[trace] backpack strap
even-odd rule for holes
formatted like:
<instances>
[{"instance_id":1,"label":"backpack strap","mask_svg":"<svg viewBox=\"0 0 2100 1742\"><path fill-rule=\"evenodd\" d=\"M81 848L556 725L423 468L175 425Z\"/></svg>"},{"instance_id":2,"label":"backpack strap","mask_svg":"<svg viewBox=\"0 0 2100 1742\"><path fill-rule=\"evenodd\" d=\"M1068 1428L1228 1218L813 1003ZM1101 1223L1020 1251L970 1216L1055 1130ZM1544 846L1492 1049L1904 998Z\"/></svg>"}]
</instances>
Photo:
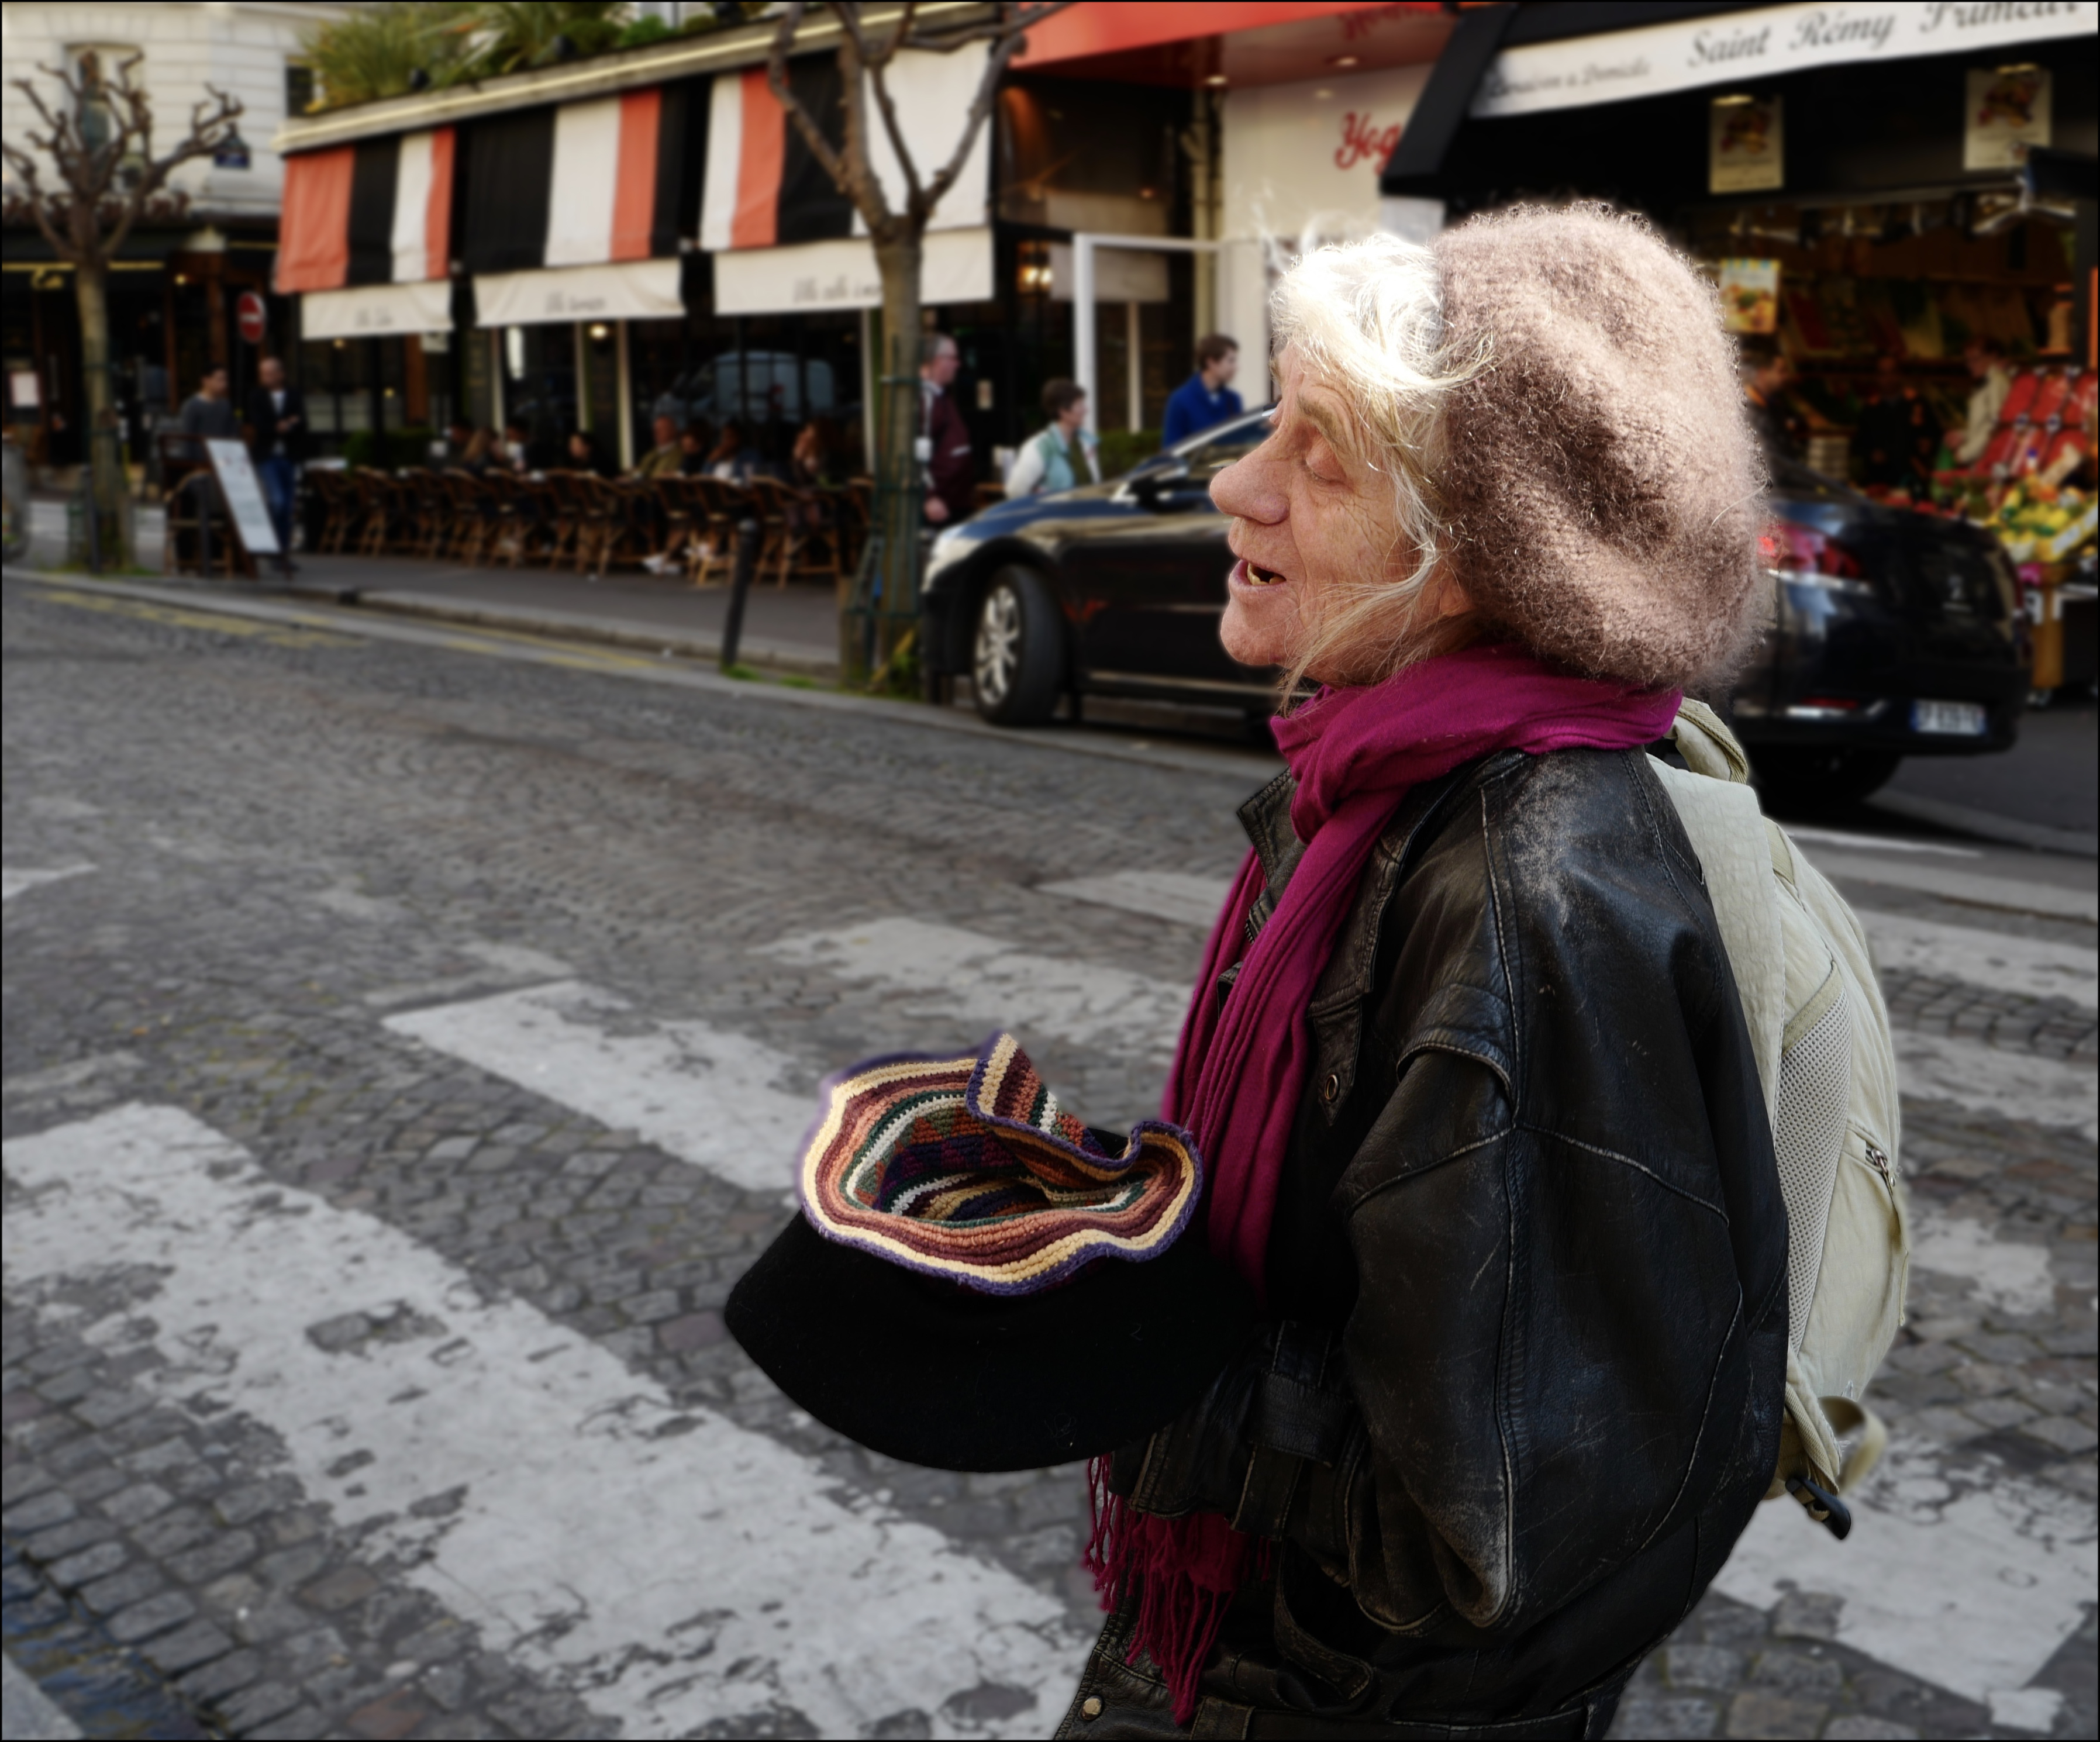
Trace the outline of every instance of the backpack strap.
<instances>
[{"instance_id":1,"label":"backpack strap","mask_svg":"<svg viewBox=\"0 0 2100 1742\"><path fill-rule=\"evenodd\" d=\"M1749 784L1751 770L1746 752L1728 727L1706 703L1687 698L1680 705L1680 710L1670 734L1688 768L1696 774L1737 784Z\"/></svg>"},{"instance_id":2,"label":"backpack strap","mask_svg":"<svg viewBox=\"0 0 2100 1742\"><path fill-rule=\"evenodd\" d=\"M1679 770L1651 757L1648 764L1670 799L1698 862L1742 1007L1768 1119L1776 1114L1785 1011L1786 959L1768 837L1754 793L1747 785Z\"/></svg>"}]
</instances>

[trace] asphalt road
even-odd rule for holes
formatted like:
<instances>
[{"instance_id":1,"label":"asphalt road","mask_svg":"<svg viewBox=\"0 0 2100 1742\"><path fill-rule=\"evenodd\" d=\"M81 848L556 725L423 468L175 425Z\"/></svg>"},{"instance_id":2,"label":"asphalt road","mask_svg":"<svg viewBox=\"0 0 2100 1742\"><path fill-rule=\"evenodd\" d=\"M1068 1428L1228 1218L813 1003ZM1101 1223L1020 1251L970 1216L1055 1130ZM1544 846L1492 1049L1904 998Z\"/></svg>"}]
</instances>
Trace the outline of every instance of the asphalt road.
<instances>
[{"instance_id":1,"label":"asphalt road","mask_svg":"<svg viewBox=\"0 0 2100 1742\"><path fill-rule=\"evenodd\" d=\"M347 612L11 580L5 589L4 1494L7 1655L87 1735L173 1734L185 1722L245 1736L1038 1735L1056 1722L1091 1634L1077 1470L970 1479L893 1465L839 1440L783 1400L722 1334L727 1287L788 1215L788 1165L821 1074L876 1052L970 1043L1011 1025L1069 1103L1101 1125L1151 1112L1211 906L1242 849L1232 809L1274 765L1247 750L1123 725L1001 734L960 715L723 679L677 662ZM1905 1166L1917 1238L1910 1324L1873 1396L1896 1437L1842 1548L1785 1505L1764 1509L1712 1593L1630 1691L1617 1735L2089 1735L2094 1729L2096 921L2093 861L1825 824L1797 838L1859 902L1881 959L1906 1070Z\"/></svg>"}]
</instances>

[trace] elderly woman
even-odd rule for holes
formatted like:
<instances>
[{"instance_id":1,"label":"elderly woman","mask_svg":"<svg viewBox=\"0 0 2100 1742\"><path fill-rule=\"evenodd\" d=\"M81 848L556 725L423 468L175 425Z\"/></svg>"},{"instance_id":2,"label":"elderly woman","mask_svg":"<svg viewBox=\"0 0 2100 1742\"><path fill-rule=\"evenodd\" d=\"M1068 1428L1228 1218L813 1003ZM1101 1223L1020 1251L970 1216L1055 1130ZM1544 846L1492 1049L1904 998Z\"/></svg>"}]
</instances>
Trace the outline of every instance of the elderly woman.
<instances>
[{"instance_id":1,"label":"elderly woman","mask_svg":"<svg viewBox=\"0 0 2100 1742\"><path fill-rule=\"evenodd\" d=\"M1195 1131L1210 1171L1203 1232L1261 1295L1265 1329L1189 1413L1096 1466L1097 1528L1089 1556L1111 1614L1060 1735L1601 1737L1628 1676L1705 1590L1767 1487L1778 1449L1785 1373L1786 1224L1753 1056L1699 863L1643 753L1670 727L1684 685L1722 680L1748 634L1760 472L1714 295L1688 266L1637 222L1584 209L1520 209L1459 226L1424 249L1386 237L1311 254L1276 293L1281 397L1268 439L1213 483L1237 558L1221 634L1233 657L1321 686L1275 726L1288 769L1242 809L1253 847L1211 939L1168 1086L1167 1116Z\"/></svg>"}]
</instances>

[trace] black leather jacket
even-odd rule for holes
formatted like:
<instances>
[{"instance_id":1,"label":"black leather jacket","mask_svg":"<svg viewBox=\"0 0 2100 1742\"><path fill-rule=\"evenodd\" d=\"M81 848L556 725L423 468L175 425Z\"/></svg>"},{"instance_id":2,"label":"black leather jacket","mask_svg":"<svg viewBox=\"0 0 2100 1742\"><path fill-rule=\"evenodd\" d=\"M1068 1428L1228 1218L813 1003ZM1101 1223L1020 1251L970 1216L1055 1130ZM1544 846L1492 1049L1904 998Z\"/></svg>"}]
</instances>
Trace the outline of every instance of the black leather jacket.
<instances>
[{"instance_id":1,"label":"black leather jacket","mask_svg":"<svg viewBox=\"0 0 2100 1742\"><path fill-rule=\"evenodd\" d=\"M1785 1365L1786 1219L1749 1039L1697 858L1641 752L1568 751L1542 756L1501 752L1410 796L1381 839L1308 1011L1316 1048L1267 1257L1270 1323L1193 1411L1116 1459L1114 1485L1156 1514L1218 1510L1273 1542L1268 1574L1243 1586L1205 1673L1198 1735L1602 1735L1622 1681L1705 1591L1765 1491L1778 1452ZM1164 1691L1147 1663L1122 1666L1131 1617L1112 1617L1061 1734L1171 1735ZM1290 834L1287 774L1242 809L1268 879L1250 933L1268 917L1304 849Z\"/></svg>"}]
</instances>

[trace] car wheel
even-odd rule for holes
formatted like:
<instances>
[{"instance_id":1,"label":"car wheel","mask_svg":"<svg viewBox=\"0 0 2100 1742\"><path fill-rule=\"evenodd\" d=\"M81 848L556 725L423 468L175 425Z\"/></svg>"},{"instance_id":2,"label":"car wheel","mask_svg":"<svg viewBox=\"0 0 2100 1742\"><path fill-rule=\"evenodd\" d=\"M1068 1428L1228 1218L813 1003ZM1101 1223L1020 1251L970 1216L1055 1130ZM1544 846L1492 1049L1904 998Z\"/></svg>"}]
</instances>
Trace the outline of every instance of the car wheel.
<instances>
[{"instance_id":1,"label":"car wheel","mask_svg":"<svg viewBox=\"0 0 2100 1742\"><path fill-rule=\"evenodd\" d=\"M1040 724L1051 717L1056 705L1063 663L1061 624L1054 599L1041 575L1025 566L1010 564L995 573L980 602L973 649L972 673L976 706L984 718L1011 726Z\"/></svg>"},{"instance_id":2,"label":"car wheel","mask_svg":"<svg viewBox=\"0 0 2100 1742\"><path fill-rule=\"evenodd\" d=\"M1771 747L1753 752L1754 769L1768 811L1802 815L1824 814L1851 809L1882 787L1893 774L1902 759L1898 752L1844 747Z\"/></svg>"}]
</instances>

